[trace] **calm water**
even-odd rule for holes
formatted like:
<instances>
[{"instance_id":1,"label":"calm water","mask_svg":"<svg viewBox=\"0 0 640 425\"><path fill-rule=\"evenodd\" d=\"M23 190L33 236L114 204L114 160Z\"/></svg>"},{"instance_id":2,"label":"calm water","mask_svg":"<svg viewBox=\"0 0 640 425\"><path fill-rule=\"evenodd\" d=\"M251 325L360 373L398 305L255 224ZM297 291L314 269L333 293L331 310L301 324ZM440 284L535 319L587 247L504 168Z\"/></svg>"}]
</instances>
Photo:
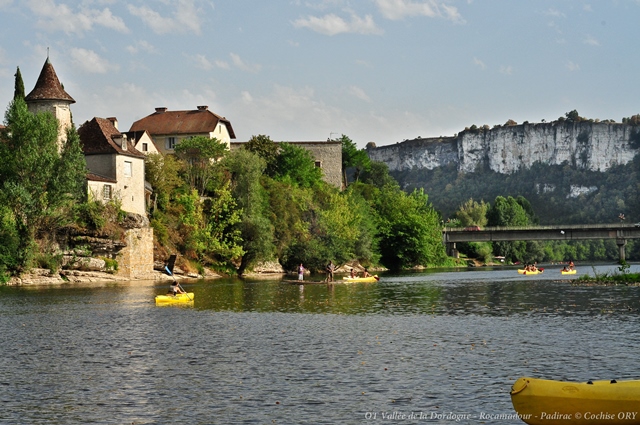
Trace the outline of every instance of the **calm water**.
<instances>
[{"instance_id":1,"label":"calm water","mask_svg":"<svg viewBox=\"0 0 640 425\"><path fill-rule=\"evenodd\" d=\"M165 292L165 284L146 282L50 287L0 287L0 401L0 424L245 424L522 423L516 420L481 420L481 416L513 413L508 389L522 375L571 380L640 378L637 358L640 323L640 287L581 287L561 278L557 268L537 276L520 276L512 269L390 275L373 284L297 286L276 281L221 280L183 284L197 299L192 307L155 307L153 295ZM455 415L472 415L456 423Z\"/></svg>"}]
</instances>

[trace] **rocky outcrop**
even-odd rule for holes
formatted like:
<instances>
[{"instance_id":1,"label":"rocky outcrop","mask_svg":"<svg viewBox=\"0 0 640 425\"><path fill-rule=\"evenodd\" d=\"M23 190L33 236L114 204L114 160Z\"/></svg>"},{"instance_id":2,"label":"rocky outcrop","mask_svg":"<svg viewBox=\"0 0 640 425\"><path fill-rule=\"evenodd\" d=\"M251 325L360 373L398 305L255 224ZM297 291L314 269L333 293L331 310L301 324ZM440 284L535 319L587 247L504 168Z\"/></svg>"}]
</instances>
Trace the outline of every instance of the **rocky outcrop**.
<instances>
[{"instance_id":1,"label":"rocky outcrop","mask_svg":"<svg viewBox=\"0 0 640 425\"><path fill-rule=\"evenodd\" d=\"M577 169L603 172L616 165L624 165L633 160L640 146L640 131L637 126L615 123L577 122L559 122L502 126L489 129L466 130L453 137L409 140L393 145L379 147L367 146L367 152L372 160L386 163L391 171L402 171L414 169L433 169L453 164L460 172L469 173L486 169L503 174L511 174L522 169L527 169L536 163L551 165L567 164Z\"/></svg>"}]
</instances>

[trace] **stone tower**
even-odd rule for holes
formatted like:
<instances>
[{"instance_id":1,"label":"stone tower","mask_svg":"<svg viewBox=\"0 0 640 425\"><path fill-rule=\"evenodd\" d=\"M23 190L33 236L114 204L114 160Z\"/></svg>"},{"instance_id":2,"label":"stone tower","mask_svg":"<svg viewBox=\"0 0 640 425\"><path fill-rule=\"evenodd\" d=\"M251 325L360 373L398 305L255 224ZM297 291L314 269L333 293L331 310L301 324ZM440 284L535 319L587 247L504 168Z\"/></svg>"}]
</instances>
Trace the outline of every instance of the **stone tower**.
<instances>
[{"instance_id":1,"label":"stone tower","mask_svg":"<svg viewBox=\"0 0 640 425\"><path fill-rule=\"evenodd\" d=\"M72 124L70 105L76 102L63 88L48 57L47 58L34 88L25 98L29 110L33 113L48 111L52 113L57 119L59 123L58 132L58 144L62 147L62 141L66 139L66 131Z\"/></svg>"}]
</instances>

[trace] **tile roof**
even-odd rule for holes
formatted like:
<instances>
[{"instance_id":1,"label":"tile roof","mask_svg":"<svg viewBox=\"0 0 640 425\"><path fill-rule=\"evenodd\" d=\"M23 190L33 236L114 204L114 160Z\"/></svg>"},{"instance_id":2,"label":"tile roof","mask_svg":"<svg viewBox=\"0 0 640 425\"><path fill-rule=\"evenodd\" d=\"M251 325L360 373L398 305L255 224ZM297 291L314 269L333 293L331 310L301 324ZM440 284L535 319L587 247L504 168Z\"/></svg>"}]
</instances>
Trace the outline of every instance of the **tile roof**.
<instances>
[{"instance_id":1,"label":"tile roof","mask_svg":"<svg viewBox=\"0 0 640 425\"><path fill-rule=\"evenodd\" d=\"M226 126L231 139L235 139L235 135L231 124L227 119L216 114L208 110L207 106L199 106L197 110L173 111L169 111L165 108L156 108L156 112L133 123L129 131L135 131L146 130L153 136L159 135L184 134L200 134L213 132L219 122Z\"/></svg>"},{"instance_id":2,"label":"tile roof","mask_svg":"<svg viewBox=\"0 0 640 425\"><path fill-rule=\"evenodd\" d=\"M87 180L105 182L113 183L117 183L117 180L116 180L112 178L103 176L98 174L88 172L86 175Z\"/></svg>"},{"instance_id":3,"label":"tile roof","mask_svg":"<svg viewBox=\"0 0 640 425\"><path fill-rule=\"evenodd\" d=\"M71 103L75 103L75 101L63 88L49 59L47 58L34 88L25 98L26 102L45 100L60 100L67 101Z\"/></svg>"},{"instance_id":4,"label":"tile roof","mask_svg":"<svg viewBox=\"0 0 640 425\"><path fill-rule=\"evenodd\" d=\"M103 118L95 117L91 121L87 121L78 128L78 132L82 144L82 148L85 155L110 154L116 153L136 157L144 158L146 156L137 150L131 141L127 140L126 151L114 141L123 134L116 129L112 121Z\"/></svg>"}]
</instances>

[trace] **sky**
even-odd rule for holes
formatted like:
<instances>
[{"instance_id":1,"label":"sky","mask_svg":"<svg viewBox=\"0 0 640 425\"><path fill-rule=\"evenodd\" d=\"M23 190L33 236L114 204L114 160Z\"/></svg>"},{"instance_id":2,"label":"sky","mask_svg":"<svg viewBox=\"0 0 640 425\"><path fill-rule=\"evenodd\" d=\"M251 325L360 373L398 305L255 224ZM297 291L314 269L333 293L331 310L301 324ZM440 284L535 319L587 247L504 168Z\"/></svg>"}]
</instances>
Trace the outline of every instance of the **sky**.
<instances>
[{"instance_id":1,"label":"sky","mask_svg":"<svg viewBox=\"0 0 640 425\"><path fill-rule=\"evenodd\" d=\"M0 104L5 111L13 96L16 68L20 68L27 94L32 90L48 55L65 90L77 101L71 107L76 126L95 117L117 117L121 131L127 131L133 122L154 112L157 106L175 110L191 110L202 104L230 121L239 143L261 133L276 141L319 141L346 135L361 148L373 141L378 147L420 137L452 136L470 125L498 125L510 120L535 122L552 121L575 109L585 118L616 120L640 113L640 57L635 46L640 38L640 0L595 1L561 0L171 0L0 0Z\"/></svg>"}]
</instances>

